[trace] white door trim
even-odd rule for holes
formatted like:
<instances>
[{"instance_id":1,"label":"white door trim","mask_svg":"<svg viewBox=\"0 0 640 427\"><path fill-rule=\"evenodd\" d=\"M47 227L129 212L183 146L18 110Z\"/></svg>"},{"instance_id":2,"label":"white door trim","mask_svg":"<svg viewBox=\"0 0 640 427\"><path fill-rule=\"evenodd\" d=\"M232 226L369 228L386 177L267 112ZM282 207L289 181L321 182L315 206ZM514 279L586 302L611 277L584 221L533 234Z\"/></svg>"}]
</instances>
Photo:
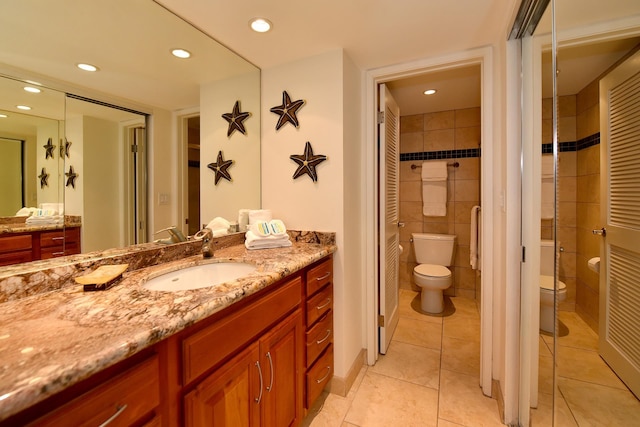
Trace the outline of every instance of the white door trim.
<instances>
[{"instance_id":1,"label":"white door trim","mask_svg":"<svg viewBox=\"0 0 640 427\"><path fill-rule=\"evenodd\" d=\"M494 232L494 148L492 143L495 128L493 113L494 100L493 73L493 51L491 47L484 47L454 54L366 71L365 82L365 94L363 110L365 114L364 146L365 196L365 259L363 275L365 279L367 364L374 365L378 352L376 312L378 305L377 287L378 279L378 238L377 234L378 210L376 159L378 155L376 115L377 107L377 85L384 82L434 71L440 71L475 64L481 65L482 121L481 194L483 238L481 251L483 255L481 321L481 375L480 382L484 395L491 395L493 336Z\"/></svg>"},{"instance_id":2,"label":"white door trim","mask_svg":"<svg viewBox=\"0 0 640 427\"><path fill-rule=\"evenodd\" d=\"M178 226L186 236L189 230L185 220L189 215L188 192L188 137L187 120L192 117L200 115L200 107L194 107L180 110L173 113L173 126L175 126L175 134L177 141L176 147L177 149L177 189L176 187L177 201L176 206L178 222Z\"/></svg>"}]
</instances>

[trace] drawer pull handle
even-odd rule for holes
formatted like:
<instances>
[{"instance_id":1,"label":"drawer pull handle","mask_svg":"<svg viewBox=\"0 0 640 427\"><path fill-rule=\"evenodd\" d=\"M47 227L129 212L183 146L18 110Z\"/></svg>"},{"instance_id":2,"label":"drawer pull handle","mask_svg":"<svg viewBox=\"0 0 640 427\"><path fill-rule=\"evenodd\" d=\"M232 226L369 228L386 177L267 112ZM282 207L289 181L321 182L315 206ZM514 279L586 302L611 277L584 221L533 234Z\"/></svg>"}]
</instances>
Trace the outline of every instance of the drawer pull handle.
<instances>
[{"instance_id":1,"label":"drawer pull handle","mask_svg":"<svg viewBox=\"0 0 640 427\"><path fill-rule=\"evenodd\" d=\"M316 278L316 281L321 281L327 278L331 275L331 272L327 272L327 273L320 277Z\"/></svg>"},{"instance_id":2,"label":"drawer pull handle","mask_svg":"<svg viewBox=\"0 0 640 427\"><path fill-rule=\"evenodd\" d=\"M324 304L316 307L317 310L321 310L326 307L330 305L331 303L331 298L327 298L327 302Z\"/></svg>"},{"instance_id":3,"label":"drawer pull handle","mask_svg":"<svg viewBox=\"0 0 640 427\"><path fill-rule=\"evenodd\" d=\"M319 384L325 381L328 377L331 371L331 367L329 366L327 366L327 373L323 378L316 380L317 384Z\"/></svg>"},{"instance_id":4,"label":"drawer pull handle","mask_svg":"<svg viewBox=\"0 0 640 427\"><path fill-rule=\"evenodd\" d=\"M52 255L55 256L60 256L64 255L64 254L63 250L62 252L53 252Z\"/></svg>"},{"instance_id":5,"label":"drawer pull handle","mask_svg":"<svg viewBox=\"0 0 640 427\"><path fill-rule=\"evenodd\" d=\"M64 237L52 237L51 240L54 241L60 240L64 240Z\"/></svg>"},{"instance_id":6,"label":"drawer pull handle","mask_svg":"<svg viewBox=\"0 0 640 427\"><path fill-rule=\"evenodd\" d=\"M321 339L322 340L317 340L316 343L318 345L322 344L325 341L329 338L331 334L331 330L329 329L327 329L326 336Z\"/></svg>"},{"instance_id":7,"label":"drawer pull handle","mask_svg":"<svg viewBox=\"0 0 640 427\"><path fill-rule=\"evenodd\" d=\"M122 414L127 407L127 406L128 405L124 404L117 407L117 411L108 419L106 421L99 425L99 427L105 427L109 425L111 423L118 417Z\"/></svg>"},{"instance_id":8,"label":"drawer pull handle","mask_svg":"<svg viewBox=\"0 0 640 427\"><path fill-rule=\"evenodd\" d=\"M272 356L271 356L270 352L267 352L266 356L269 360L270 368L270 383L268 387L265 389L270 392L272 388L273 384L274 369L273 364Z\"/></svg>"},{"instance_id":9,"label":"drawer pull handle","mask_svg":"<svg viewBox=\"0 0 640 427\"><path fill-rule=\"evenodd\" d=\"M263 386L264 386L263 382L263 378L261 368L259 362L260 361L256 361L255 365L257 368L259 373L260 385L260 390L259 395L256 399L255 397L254 400L258 405L260 402L262 397L263 391Z\"/></svg>"}]
</instances>

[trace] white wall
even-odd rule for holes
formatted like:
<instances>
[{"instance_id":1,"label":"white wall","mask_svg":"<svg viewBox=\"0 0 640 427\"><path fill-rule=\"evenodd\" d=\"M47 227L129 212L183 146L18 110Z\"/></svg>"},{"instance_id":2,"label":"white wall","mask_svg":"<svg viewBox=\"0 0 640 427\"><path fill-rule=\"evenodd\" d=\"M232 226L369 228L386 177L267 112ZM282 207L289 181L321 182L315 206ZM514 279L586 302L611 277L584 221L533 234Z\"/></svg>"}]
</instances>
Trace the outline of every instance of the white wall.
<instances>
[{"instance_id":1,"label":"white wall","mask_svg":"<svg viewBox=\"0 0 640 427\"><path fill-rule=\"evenodd\" d=\"M262 70L262 208L272 209L274 218L281 218L289 229L328 231L335 231L338 250L334 256L334 283L335 375L344 378L363 346L362 312L363 308L360 247L361 219L359 206L360 194L360 95L360 77L357 69L340 49L330 52L272 68ZM306 141L311 143L314 153L325 155L329 158L317 167L318 182L314 182L306 175L293 179L297 164L288 157L293 154L303 154ZM293 100L303 99L307 102L297 113L300 125L298 130L288 123L276 132L277 115L269 111L273 106L280 106L285 89Z\"/></svg>"},{"instance_id":2,"label":"white wall","mask_svg":"<svg viewBox=\"0 0 640 427\"><path fill-rule=\"evenodd\" d=\"M37 137L36 150L37 148L36 160L37 166L36 168L38 176L43 167L45 168L47 173L49 173L48 186L41 189L38 184L37 197L38 204L45 203L56 203L62 200L59 182L64 182L61 178L64 178L63 163L60 159L59 153L59 125L58 121L51 121L51 123L43 124L39 125L37 131ZM44 159L46 151L43 147L47 142L50 137L53 143L56 147L53 151L53 158Z\"/></svg>"},{"instance_id":3,"label":"white wall","mask_svg":"<svg viewBox=\"0 0 640 427\"><path fill-rule=\"evenodd\" d=\"M260 71L222 80L201 86L200 114L201 118L200 145L200 215L202 224L206 224L216 217L220 216L232 222L238 221L238 209L260 209L260 186L255 184L260 181L260 121L256 114L260 111L260 100L258 94L260 90ZM236 101L240 101L240 111L254 113L243 122L246 131L244 135L237 130L227 137L228 123L221 114L231 113ZM217 162L218 151L222 151L223 159L235 161L227 170L231 177L231 181L222 178L215 185L215 173L206 165Z\"/></svg>"}]
</instances>

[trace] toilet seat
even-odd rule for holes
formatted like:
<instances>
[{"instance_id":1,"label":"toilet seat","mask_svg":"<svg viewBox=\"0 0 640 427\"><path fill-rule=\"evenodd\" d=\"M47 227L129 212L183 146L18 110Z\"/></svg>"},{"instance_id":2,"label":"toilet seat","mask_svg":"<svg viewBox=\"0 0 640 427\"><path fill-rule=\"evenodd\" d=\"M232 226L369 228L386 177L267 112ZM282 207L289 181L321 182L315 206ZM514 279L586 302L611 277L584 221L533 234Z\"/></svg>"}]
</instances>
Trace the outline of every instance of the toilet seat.
<instances>
[{"instance_id":1,"label":"toilet seat","mask_svg":"<svg viewBox=\"0 0 640 427\"><path fill-rule=\"evenodd\" d=\"M540 286L541 290L554 291L554 277L552 276L540 275ZM564 282L560 281L558 283L558 291L562 291L566 289L566 285Z\"/></svg>"},{"instance_id":2,"label":"toilet seat","mask_svg":"<svg viewBox=\"0 0 640 427\"><path fill-rule=\"evenodd\" d=\"M420 264L413 269L415 273L421 276L437 278L446 278L451 276L451 271L446 267L441 265L425 264Z\"/></svg>"}]
</instances>

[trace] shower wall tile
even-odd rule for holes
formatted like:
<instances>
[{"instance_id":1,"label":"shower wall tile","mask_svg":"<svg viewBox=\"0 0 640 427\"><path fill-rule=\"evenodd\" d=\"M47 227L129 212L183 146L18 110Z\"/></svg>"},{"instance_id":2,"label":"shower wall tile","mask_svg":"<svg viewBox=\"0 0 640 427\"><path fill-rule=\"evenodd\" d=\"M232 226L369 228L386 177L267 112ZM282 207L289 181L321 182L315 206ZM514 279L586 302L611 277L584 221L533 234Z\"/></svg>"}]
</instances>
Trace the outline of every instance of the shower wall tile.
<instances>
[{"instance_id":1,"label":"shower wall tile","mask_svg":"<svg viewBox=\"0 0 640 427\"><path fill-rule=\"evenodd\" d=\"M455 128L476 127L481 125L481 110L478 106L473 108L455 110Z\"/></svg>"},{"instance_id":2,"label":"shower wall tile","mask_svg":"<svg viewBox=\"0 0 640 427\"><path fill-rule=\"evenodd\" d=\"M460 128L455 129L455 149L459 149L476 148L480 147L481 133L481 128L478 126L474 126L470 127Z\"/></svg>"},{"instance_id":3,"label":"shower wall tile","mask_svg":"<svg viewBox=\"0 0 640 427\"><path fill-rule=\"evenodd\" d=\"M480 176L480 160L479 156L474 158L465 158L457 159L460 165L458 168L454 168L453 172L455 180L461 180L478 179Z\"/></svg>"},{"instance_id":4,"label":"shower wall tile","mask_svg":"<svg viewBox=\"0 0 640 427\"><path fill-rule=\"evenodd\" d=\"M576 106L577 99L577 95L567 95L565 96L560 96L558 102L558 113L559 117L575 117L576 113L577 105Z\"/></svg>"},{"instance_id":5,"label":"shower wall tile","mask_svg":"<svg viewBox=\"0 0 640 427\"><path fill-rule=\"evenodd\" d=\"M561 177L577 177L577 151L566 151L559 153L558 162L558 175Z\"/></svg>"},{"instance_id":6,"label":"shower wall tile","mask_svg":"<svg viewBox=\"0 0 640 427\"><path fill-rule=\"evenodd\" d=\"M405 153L418 152L423 151L424 141L424 136L423 132L410 132L402 134L403 136L400 141L400 153Z\"/></svg>"},{"instance_id":7,"label":"shower wall tile","mask_svg":"<svg viewBox=\"0 0 640 427\"><path fill-rule=\"evenodd\" d=\"M439 129L441 130L426 131L423 138L424 142L422 149L416 151L436 151L453 150L455 147L455 129Z\"/></svg>"},{"instance_id":8,"label":"shower wall tile","mask_svg":"<svg viewBox=\"0 0 640 427\"><path fill-rule=\"evenodd\" d=\"M576 116L564 117L560 116L558 124L558 142L563 143L561 142L575 141L577 140L576 135Z\"/></svg>"},{"instance_id":9,"label":"shower wall tile","mask_svg":"<svg viewBox=\"0 0 640 427\"><path fill-rule=\"evenodd\" d=\"M400 121L400 132L403 133L422 132L424 125L423 123L424 119L424 115L420 114L417 115L401 116Z\"/></svg>"},{"instance_id":10,"label":"shower wall tile","mask_svg":"<svg viewBox=\"0 0 640 427\"><path fill-rule=\"evenodd\" d=\"M424 114L424 131L438 130L443 129L455 129L455 111L451 110L449 111L437 112Z\"/></svg>"},{"instance_id":11,"label":"shower wall tile","mask_svg":"<svg viewBox=\"0 0 640 427\"><path fill-rule=\"evenodd\" d=\"M594 80L579 92L576 96L576 112L579 114L594 106L599 105L599 80Z\"/></svg>"}]
</instances>

